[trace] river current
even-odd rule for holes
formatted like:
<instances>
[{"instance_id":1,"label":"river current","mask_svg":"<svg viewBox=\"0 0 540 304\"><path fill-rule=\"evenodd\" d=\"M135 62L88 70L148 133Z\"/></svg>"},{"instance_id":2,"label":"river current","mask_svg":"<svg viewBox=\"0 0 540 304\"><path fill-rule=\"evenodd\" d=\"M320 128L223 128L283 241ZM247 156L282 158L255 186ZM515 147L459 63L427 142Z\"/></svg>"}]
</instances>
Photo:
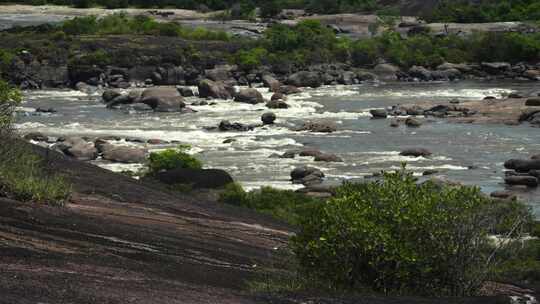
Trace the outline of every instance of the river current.
<instances>
[{"instance_id":1,"label":"river current","mask_svg":"<svg viewBox=\"0 0 540 304\"><path fill-rule=\"evenodd\" d=\"M191 152L197 155L207 167L224 169L246 188L251 189L263 186L291 189L298 188L289 181L289 173L295 166L308 165L320 168L330 181L362 178L375 172L400 168L401 162L406 162L408 169L420 175L427 170L435 170L448 179L479 186L486 192L504 189L504 161L511 158L528 158L531 154L540 153L540 130L527 125L509 126L498 124L459 124L435 119L425 123L421 128L389 127L389 120L373 120L368 112L372 109L423 101L440 102L452 99L473 100L491 96L499 98L513 91L526 92L539 89L532 82L476 82L464 81L449 83L383 83L352 86L327 86L316 89L305 89L301 94L288 96L289 109L272 110L278 118L274 126L263 127L247 132L226 132L206 131L204 127L217 125L223 118L232 122L258 123L262 113L269 110L263 104L253 105L220 100L210 100L216 105L194 106L197 113L182 114L168 113L128 113L122 110L109 110L101 102L99 92L89 94L76 91L27 91L18 118L17 128L22 132L39 131L52 136L80 135L93 136L115 135L121 137L178 141L192 146ZM309 157L297 157L293 159L272 158L272 154L282 154L289 149L312 148L343 157L344 163L320 163ZM308 120L330 120L337 124L339 131L329 134L290 131L292 127ZM428 158L403 157L398 154L402 149L422 146L433 152L433 156ZM540 191L530 190L521 195L531 205L536 215L540 217ZM97 159L96 164L115 171L136 170L140 165L113 164ZM32 114L32 108L55 108L58 113L38 115ZM150 150L167 148L174 145L149 145ZM268 100L271 95L266 88L258 88ZM186 100L187 105L199 99L193 97ZM231 143L222 143L229 138L236 139Z\"/></svg>"}]
</instances>

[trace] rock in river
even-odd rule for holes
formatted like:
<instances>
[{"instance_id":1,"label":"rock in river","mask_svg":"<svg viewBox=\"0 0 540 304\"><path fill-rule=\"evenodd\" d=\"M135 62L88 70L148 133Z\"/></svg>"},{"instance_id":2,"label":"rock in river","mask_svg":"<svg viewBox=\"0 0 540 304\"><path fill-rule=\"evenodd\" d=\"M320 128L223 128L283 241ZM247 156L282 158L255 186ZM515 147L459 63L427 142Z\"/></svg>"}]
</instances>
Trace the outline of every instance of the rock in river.
<instances>
[{"instance_id":1,"label":"rock in river","mask_svg":"<svg viewBox=\"0 0 540 304\"><path fill-rule=\"evenodd\" d=\"M162 88L153 88L147 89L142 93L141 98L141 102L148 105L158 112L179 112L185 105L183 101L183 98L178 91L174 88L160 87Z\"/></svg>"},{"instance_id":2,"label":"rock in river","mask_svg":"<svg viewBox=\"0 0 540 304\"><path fill-rule=\"evenodd\" d=\"M410 148L412 149L407 149L402 151L400 154L402 156L423 157L426 157L432 155L432 153L428 150L424 148Z\"/></svg>"},{"instance_id":3,"label":"rock in river","mask_svg":"<svg viewBox=\"0 0 540 304\"><path fill-rule=\"evenodd\" d=\"M249 88L247 89L243 89L239 91L236 95L234 99L236 102L240 102L252 104L255 104L264 102L264 99L261 93L255 89Z\"/></svg>"},{"instance_id":4,"label":"rock in river","mask_svg":"<svg viewBox=\"0 0 540 304\"><path fill-rule=\"evenodd\" d=\"M145 161L147 153L147 149L138 148L123 146L119 146L105 145L103 151L102 155L103 159L115 162L126 163L141 163Z\"/></svg>"}]
</instances>

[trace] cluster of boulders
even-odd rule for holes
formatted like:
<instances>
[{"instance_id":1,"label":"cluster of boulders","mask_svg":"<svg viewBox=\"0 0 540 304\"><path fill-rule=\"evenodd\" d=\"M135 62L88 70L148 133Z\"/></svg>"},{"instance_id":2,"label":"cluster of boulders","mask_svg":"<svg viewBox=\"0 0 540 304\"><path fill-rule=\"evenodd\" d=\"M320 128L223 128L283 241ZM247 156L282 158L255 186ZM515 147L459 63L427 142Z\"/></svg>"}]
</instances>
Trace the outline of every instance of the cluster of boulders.
<instances>
[{"instance_id":1,"label":"cluster of boulders","mask_svg":"<svg viewBox=\"0 0 540 304\"><path fill-rule=\"evenodd\" d=\"M449 81L470 78L501 78L522 79L540 81L540 64L534 65L523 63L519 63L515 65L504 62L484 62L480 64L464 64L444 63L438 66L434 69L430 69L420 66L413 66L406 72L394 67L395 76L400 80L405 81ZM387 63L385 66L375 68L375 70L383 70L387 71L391 69Z\"/></svg>"},{"instance_id":2,"label":"cluster of boulders","mask_svg":"<svg viewBox=\"0 0 540 304\"><path fill-rule=\"evenodd\" d=\"M301 184L305 186L311 186L321 184L324 180L325 175L320 169L312 167L306 166L302 166L294 169L290 174L293 184Z\"/></svg>"},{"instance_id":3,"label":"cluster of boulders","mask_svg":"<svg viewBox=\"0 0 540 304\"><path fill-rule=\"evenodd\" d=\"M540 155L535 155L528 159L510 159L504 163L504 167L513 171L505 171L505 183L512 186L518 185L521 186L534 187L538 187L539 183L540 173Z\"/></svg>"},{"instance_id":4,"label":"cluster of boulders","mask_svg":"<svg viewBox=\"0 0 540 304\"><path fill-rule=\"evenodd\" d=\"M139 111L172 112L193 111L186 109L186 105L183 98L178 89L170 87L157 87L143 90L132 90L127 93L123 93L116 90L106 90L102 95L103 102L107 105L108 108L118 108Z\"/></svg>"},{"instance_id":5,"label":"cluster of boulders","mask_svg":"<svg viewBox=\"0 0 540 304\"><path fill-rule=\"evenodd\" d=\"M269 157L276 158L290 158L288 159L295 158L296 156L303 157L313 157L314 161L321 162L343 162L343 159L336 155L331 153L325 153L319 150L313 149L297 149L293 150L289 150L280 155L275 153Z\"/></svg>"},{"instance_id":6,"label":"cluster of boulders","mask_svg":"<svg viewBox=\"0 0 540 304\"><path fill-rule=\"evenodd\" d=\"M43 143L48 145L50 149L64 154L78 160L85 161L95 160L99 157L112 162L125 163L140 163L144 162L149 151L145 148L132 145L126 145L114 144L115 140L119 142L120 138L112 136L93 139L75 136L71 137L59 137L61 138L50 137L38 132L33 132L25 135L24 139ZM138 139L132 139L126 138L125 141L130 141L140 143L147 143L153 145L167 144L168 142L157 139L146 140Z\"/></svg>"},{"instance_id":7,"label":"cluster of boulders","mask_svg":"<svg viewBox=\"0 0 540 304\"><path fill-rule=\"evenodd\" d=\"M538 127L540 127L540 97L536 98L531 98L527 100L525 104L527 107L531 107L531 108L524 111L522 113L519 118L519 121L522 122L526 121L530 123L532 125Z\"/></svg>"},{"instance_id":8,"label":"cluster of boulders","mask_svg":"<svg viewBox=\"0 0 540 304\"><path fill-rule=\"evenodd\" d=\"M331 121L309 121L305 122L300 126L294 129L296 131L307 131L317 133L329 133L336 132L337 128L335 123Z\"/></svg>"}]
</instances>

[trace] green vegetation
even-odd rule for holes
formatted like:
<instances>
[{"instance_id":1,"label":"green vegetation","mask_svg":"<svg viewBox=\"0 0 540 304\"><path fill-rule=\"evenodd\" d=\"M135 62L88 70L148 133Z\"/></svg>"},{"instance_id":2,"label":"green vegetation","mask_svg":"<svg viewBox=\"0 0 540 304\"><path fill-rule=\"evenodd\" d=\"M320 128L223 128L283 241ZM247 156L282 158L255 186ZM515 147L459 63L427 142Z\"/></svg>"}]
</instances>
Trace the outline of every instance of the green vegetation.
<instances>
[{"instance_id":1,"label":"green vegetation","mask_svg":"<svg viewBox=\"0 0 540 304\"><path fill-rule=\"evenodd\" d=\"M521 284L528 286L539 286L540 282L540 239L533 239L513 244L513 250L508 250L501 253L504 254L504 261L497 266L494 273L493 278L500 281L507 282L511 282Z\"/></svg>"},{"instance_id":2,"label":"green vegetation","mask_svg":"<svg viewBox=\"0 0 540 304\"><path fill-rule=\"evenodd\" d=\"M427 20L433 22L447 22L470 23L492 22L515 21L536 21L540 20L540 0L500 0L496 1L490 0L473 1L465 0L446 0L441 2L438 6L430 15L426 16Z\"/></svg>"},{"instance_id":3,"label":"green vegetation","mask_svg":"<svg viewBox=\"0 0 540 304\"><path fill-rule=\"evenodd\" d=\"M149 173L151 174L159 172L163 170L169 170L177 168L202 169L202 163L197 159L185 152L191 147L187 146L179 146L175 149L169 149L159 152L155 152L151 153L148 159L148 163Z\"/></svg>"},{"instance_id":4,"label":"green vegetation","mask_svg":"<svg viewBox=\"0 0 540 304\"><path fill-rule=\"evenodd\" d=\"M44 165L44 160L33 153L30 149L11 137L11 124L13 120L13 111L15 106L19 104L21 97L20 93L12 88L6 83L0 80L0 139L3 144L0 148L0 196L4 196L23 201L28 201L58 205L65 203L70 194L70 186L65 182L63 178L51 172L48 173Z\"/></svg>"},{"instance_id":5,"label":"green vegetation","mask_svg":"<svg viewBox=\"0 0 540 304\"><path fill-rule=\"evenodd\" d=\"M300 231L292 240L292 249L299 261L303 276L332 290L355 290L367 288L381 293L402 295L407 294L441 296L446 295L453 296L474 295L483 282L492 275L496 262L505 257L500 252L509 247L507 242L496 246L487 236L498 229L498 223L505 222L513 223L505 232L506 237L513 240L521 236L521 231L530 216L525 212L506 213L492 212L492 201L480 193L479 189L468 187L440 187L430 182L418 185L410 173L398 172L384 175L384 182L346 185L339 189L336 197L314 209L300 220Z\"/></svg>"},{"instance_id":6,"label":"green vegetation","mask_svg":"<svg viewBox=\"0 0 540 304\"><path fill-rule=\"evenodd\" d=\"M311 198L303 194L297 193L293 191L274 189L270 187L264 187L257 191L245 192L239 184L230 184L220 195L219 201L223 203L244 207L256 210L262 213L268 214L286 221L292 224L298 224L301 218L308 210L321 203L322 200Z\"/></svg>"},{"instance_id":7,"label":"green vegetation","mask_svg":"<svg viewBox=\"0 0 540 304\"><path fill-rule=\"evenodd\" d=\"M229 35L221 31L212 31L202 28L191 29L172 22L166 23L160 23L149 17L140 15L141 16L131 17L123 13L117 13L100 18L93 16L83 17L79 17L66 21L61 25L60 30L69 35L118 35L122 34L166 36L179 37L188 40L217 40L226 41L230 39Z\"/></svg>"}]
</instances>

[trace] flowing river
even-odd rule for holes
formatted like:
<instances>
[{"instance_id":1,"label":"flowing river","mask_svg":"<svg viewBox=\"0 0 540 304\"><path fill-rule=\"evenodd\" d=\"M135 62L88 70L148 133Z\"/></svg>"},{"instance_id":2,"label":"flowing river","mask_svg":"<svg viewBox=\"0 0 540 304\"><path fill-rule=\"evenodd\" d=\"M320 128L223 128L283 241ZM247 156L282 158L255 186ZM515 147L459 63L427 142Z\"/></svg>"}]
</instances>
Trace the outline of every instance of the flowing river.
<instances>
[{"instance_id":1,"label":"flowing river","mask_svg":"<svg viewBox=\"0 0 540 304\"><path fill-rule=\"evenodd\" d=\"M450 83L386 83L351 86L328 86L315 89L305 89L301 94L288 96L289 109L271 110L279 117L274 126L263 127L247 132L228 132L206 131L204 126L216 126L224 118L232 122L259 123L261 114L269 110L262 104L254 105L211 99L216 105L194 106L197 113L184 114L166 113L127 113L122 110L106 110L99 93L88 94L77 91L26 91L17 126L21 132L39 131L52 136L78 135L91 137L113 135L125 138L160 139L188 144L207 167L224 169L246 188L251 189L263 186L292 189L297 188L289 180L289 173L294 167L305 164L317 167L324 171L329 181L362 178L375 172L400 168L402 162L406 162L408 169L420 175L427 170L437 170L439 175L467 184L480 186L486 193L504 189L504 161L511 158L528 158L531 154L540 153L540 131L525 124L519 126L467 124L450 123L442 119L429 119L421 128L389 127L389 120L371 120L370 109L429 100L434 104L456 98L464 100L482 99L487 96L500 97L514 91L527 92L539 89L534 82L476 82L465 81ZM297 157L293 159L272 158L272 155L299 148L312 148L343 157L344 163L316 163L311 157ZM330 120L337 124L338 132L327 134L290 131L292 127L308 120ZM402 149L423 146L434 153L430 158L403 157L398 154ZM538 190L524 190L520 196L533 207L536 216L540 218L540 199ZM140 165L113 164L97 159L96 164L115 171L136 170ZM57 113L37 115L30 110L37 107L57 109ZM167 148L173 145L148 146L151 150ZM265 88L259 89L268 100L271 95ZM199 99L193 97L186 100L187 105ZM236 139L231 143L222 143L229 138Z\"/></svg>"}]
</instances>

